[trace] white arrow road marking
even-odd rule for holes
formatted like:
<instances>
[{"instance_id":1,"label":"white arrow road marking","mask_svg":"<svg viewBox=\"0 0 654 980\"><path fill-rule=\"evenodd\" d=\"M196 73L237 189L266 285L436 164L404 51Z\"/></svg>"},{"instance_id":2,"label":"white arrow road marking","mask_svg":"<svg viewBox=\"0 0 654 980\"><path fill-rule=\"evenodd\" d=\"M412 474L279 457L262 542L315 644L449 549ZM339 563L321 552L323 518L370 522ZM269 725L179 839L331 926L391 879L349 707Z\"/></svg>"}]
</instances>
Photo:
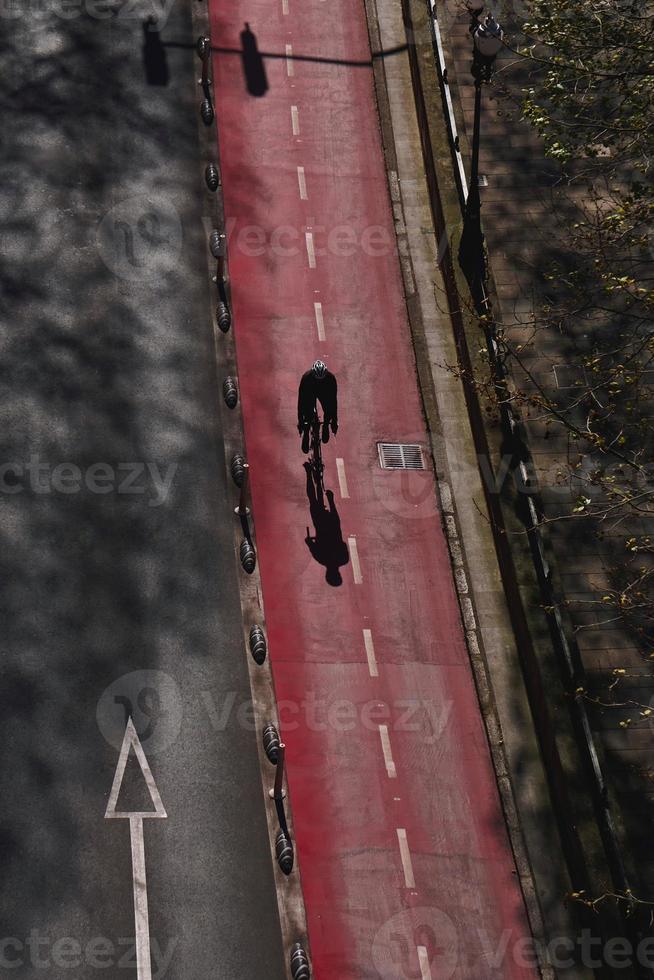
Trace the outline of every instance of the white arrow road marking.
<instances>
[{"instance_id":1,"label":"white arrow road marking","mask_svg":"<svg viewBox=\"0 0 654 980\"><path fill-rule=\"evenodd\" d=\"M130 819L130 829L132 858L136 945L137 961L137 974L138 980L152 980L151 965L149 921L143 826L143 817L133 815Z\"/></svg>"},{"instance_id":2,"label":"white arrow road marking","mask_svg":"<svg viewBox=\"0 0 654 980\"><path fill-rule=\"evenodd\" d=\"M129 819L131 844L137 961L137 980L152 980L148 903L143 824L143 820L149 818L166 818L167 815L131 717L127 724L111 791L105 814L105 819ZM117 811L116 807L131 748L133 749L146 783L154 807L154 811Z\"/></svg>"},{"instance_id":3,"label":"white arrow road marking","mask_svg":"<svg viewBox=\"0 0 654 980\"><path fill-rule=\"evenodd\" d=\"M130 818L137 816L144 818L166 818L167 814L164 808L151 771L131 717L130 717L127 724L109 800L105 814L105 818ZM129 755L130 748L134 749L135 755L140 766L154 806L154 811L134 812L116 812L116 806Z\"/></svg>"}]
</instances>

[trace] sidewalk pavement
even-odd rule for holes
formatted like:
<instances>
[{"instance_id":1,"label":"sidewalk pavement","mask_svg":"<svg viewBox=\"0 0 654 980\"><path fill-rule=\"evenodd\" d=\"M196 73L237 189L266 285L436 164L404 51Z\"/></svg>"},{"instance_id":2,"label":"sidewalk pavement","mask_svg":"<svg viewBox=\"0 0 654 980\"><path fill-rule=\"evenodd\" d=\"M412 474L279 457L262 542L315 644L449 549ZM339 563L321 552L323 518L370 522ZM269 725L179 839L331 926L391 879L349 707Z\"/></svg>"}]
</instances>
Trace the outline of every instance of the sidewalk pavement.
<instances>
[{"instance_id":1,"label":"sidewalk pavement","mask_svg":"<svg viewBox=\"0 0 654 980\"><path fill-rule=\"evenodd\" d=\"M575 202L575 196L556 185L557 166L543 156L542 146L531 127L520 119L519 100L527 79L525 68L506 52L498 59L496 85L483 91L480 172L489 182L481 188L483 224L498 301L499 317L515 343L531 343L531 352L525 351L525 364L552 396L574 382L576 366L564 337L532 329L534 314L543 298L542 270L556 241L556 222ZM636 638L610 616L592 610L609 582L608 571L631 530L619 530L598 539L591 521L551 523L548 530L557 568L555 576L570 638L579 648L590 694L604 694L614 668L629 670L629 689L622 692L625 697L649 704L652 694L651 674ZM635 710L613 708L591 714L594 738L609 787L612 809L634 893L649 900L654 896L654 863L651 852L651 821L654 809L651 775L654 758L654 740L649 722L623 729L619 724ZM564 434L527 418L526 427L545 513L549 518L570 512L579 490L557 476L567 469L569 455L577 451ZM471 145L475 87L470 72L469 19L455 0L438 3L439 17L453 62L449 62L449 76L460 127ZM510 35L513 21L507 4L498 15ZM529 380L515 369L515 385L529 389ZM500 96L500 84L513 98Z\"/></svg>"}]
</instances>

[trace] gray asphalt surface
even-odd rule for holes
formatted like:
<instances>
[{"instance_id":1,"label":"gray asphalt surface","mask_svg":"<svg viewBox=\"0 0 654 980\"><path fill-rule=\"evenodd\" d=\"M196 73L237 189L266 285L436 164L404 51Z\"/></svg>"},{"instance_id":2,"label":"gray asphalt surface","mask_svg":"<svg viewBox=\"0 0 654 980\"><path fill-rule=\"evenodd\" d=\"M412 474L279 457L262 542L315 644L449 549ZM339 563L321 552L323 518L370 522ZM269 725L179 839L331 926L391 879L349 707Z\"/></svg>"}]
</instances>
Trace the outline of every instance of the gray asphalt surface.
<instances>
[{"instance_id":1,"label":"gray asphalt surface","mask_svg":"<svg viewBox=\"0 0 654 980\"><path fill-rule=\"evenodd\" d=\"M169 818L144 821L154 976L183 980L280 978L285 974L254 733L237 713L249 693L231 536L233 488L227 486L219 421L197 138L198 87L189 5L178 1L166 19L160 7L115 2L73 3L3 0L0 17L2 147L0 185L3 268L0 385L0 977L136 977L129 822L104 818L128 711L132 713ZM158 19L165 51L150 39L146 63L151 80L169 84L147 84L142 23L150 13ZM121 804L150 806L142 788L130 762Z\"/></svg>"}]
</instances>

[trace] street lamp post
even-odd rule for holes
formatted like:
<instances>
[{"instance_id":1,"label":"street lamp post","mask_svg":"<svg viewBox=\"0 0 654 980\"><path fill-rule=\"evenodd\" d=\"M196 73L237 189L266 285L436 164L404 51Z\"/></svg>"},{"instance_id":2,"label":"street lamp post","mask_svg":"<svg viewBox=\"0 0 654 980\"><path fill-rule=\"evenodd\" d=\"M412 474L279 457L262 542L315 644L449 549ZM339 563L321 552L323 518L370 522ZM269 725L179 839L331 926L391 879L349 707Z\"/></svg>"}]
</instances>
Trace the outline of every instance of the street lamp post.
<instances>
[{"instance_id":1,"label":"street lamp post","mask_svg":"<svg viewBox=\"0 0 654 980\"><path fill-rule=\"evenodd\" d=\"M475 98L472 155L470 182L466 203L463 228L459 250L459 261L471 287L475 304L478 310L484 305L483 290L486 269L480 216L481 202L479 190L479 163L482 83L490 81L495 60L503 44L503 30L490 12L483 21L479 19L480 9L470 13L472 17L471 30L473 41L473 61L471 70L475 83Z\"/></svg>"}]
</instances>

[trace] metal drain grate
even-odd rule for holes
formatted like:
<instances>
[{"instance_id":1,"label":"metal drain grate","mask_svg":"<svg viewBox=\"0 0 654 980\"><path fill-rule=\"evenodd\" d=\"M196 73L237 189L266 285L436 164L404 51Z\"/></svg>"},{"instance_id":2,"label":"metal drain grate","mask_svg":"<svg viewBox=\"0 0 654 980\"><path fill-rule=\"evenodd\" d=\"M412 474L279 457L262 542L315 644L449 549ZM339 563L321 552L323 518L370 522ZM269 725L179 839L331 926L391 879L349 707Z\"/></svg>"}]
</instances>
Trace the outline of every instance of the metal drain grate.
<instances>
[{"instance_id":1,"label":"metal drain grate","mask_svg":"<svg viewBox=\"0 0 654 980\"><path fill-rule=\"evenodd\" d=\"M423 470L425 467L421 445L415 444L386 443L378 443L379 460L381 468L397 470Z\"/></svg>"}]
</instances>

